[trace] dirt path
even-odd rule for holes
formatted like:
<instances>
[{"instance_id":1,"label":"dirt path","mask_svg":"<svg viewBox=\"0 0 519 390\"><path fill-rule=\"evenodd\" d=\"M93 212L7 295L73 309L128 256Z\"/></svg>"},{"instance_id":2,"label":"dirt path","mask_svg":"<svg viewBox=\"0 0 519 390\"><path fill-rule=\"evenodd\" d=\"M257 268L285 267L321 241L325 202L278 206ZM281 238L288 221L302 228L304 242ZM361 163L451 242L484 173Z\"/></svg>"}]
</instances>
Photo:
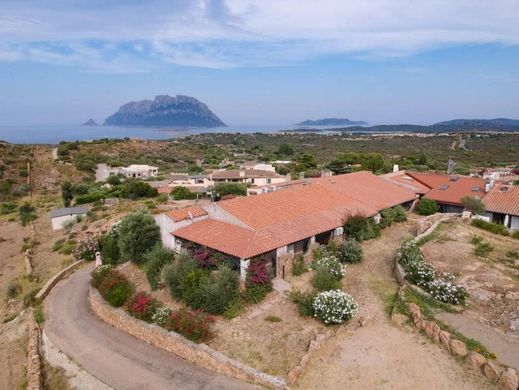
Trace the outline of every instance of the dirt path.
<instances>
[{"instance_id":1,"label":"dirt path","mask_svg":"<svg viewBox=\"0 0 519 390\"><path fill-rule=\"evenodd\" d=\"M384 311L386 305L384 301L398 289L392 274L392 268L394 252L402 240L411 236L411 222L386 229L379 239L364 243L365 257L363 262L349 267L344 282L344 289L353 295L360 307L357 318L365 317L367 324L353 332L340 331L334 340L324 345L312 358L306 370L300 378L295 388L300 389L414 389L486 389L495 388L479 375L467 370L448 354L411 329L401 329L391 324L387 315Z\"/></svg>"}]
</instances>

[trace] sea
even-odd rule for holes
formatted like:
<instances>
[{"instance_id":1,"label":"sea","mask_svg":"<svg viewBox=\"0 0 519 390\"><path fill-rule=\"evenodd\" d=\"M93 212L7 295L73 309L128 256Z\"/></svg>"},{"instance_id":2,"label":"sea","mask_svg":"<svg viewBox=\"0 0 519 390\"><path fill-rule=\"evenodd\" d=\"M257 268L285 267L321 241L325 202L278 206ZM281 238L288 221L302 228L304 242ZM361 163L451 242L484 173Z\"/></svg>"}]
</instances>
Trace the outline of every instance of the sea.
<instances>
[{"instance_id":1,"label":"sea","mask_svg":"<svg viewBox=\"0 0 519 390\"><path fill-rule=\"evenodd\" d=\"M61 141L85 141L103 138L123 138L127 137L154 140L179 138L194 134L209 133L253 133L257 132L270 133L286 130L302 129L302 126L288 125L266 125L262 126L254 125L232 125L227 127L207 128L182 128L174 129L170 128L146 127L95 126L69 125L35 125L31 126L27 125L0 125L0 141L19 144L57 144ZM332 127L311 127L320 130L330 129Z\"/></svg>"}]
</instances>

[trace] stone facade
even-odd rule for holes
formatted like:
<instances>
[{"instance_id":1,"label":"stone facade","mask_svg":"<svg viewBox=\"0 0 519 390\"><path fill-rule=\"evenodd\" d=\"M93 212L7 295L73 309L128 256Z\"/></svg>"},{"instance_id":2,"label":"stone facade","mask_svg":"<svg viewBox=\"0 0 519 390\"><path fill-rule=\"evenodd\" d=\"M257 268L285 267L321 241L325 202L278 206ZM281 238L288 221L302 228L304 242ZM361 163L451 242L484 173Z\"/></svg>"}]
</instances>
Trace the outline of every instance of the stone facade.
<instances>
[{"instance_id":1,"label":"stone facade","mask_svg":"<svg viewBox=\"0 0 519 390\"><path fill-rule=\"evenodd\" d=\"M256 370L232 359L216 351L204 344L197 344L190 341L175 332L169 332L159 326L141 321L132 317L122 310L113 308L107 304L95 289L89 288L89 299L92 310L103 320L113 326L158 348L165 350L190 362L210 370L242 381L254 383L272 389L286 389L286 384L284 380Z\"/></svg>"}]
</instances>

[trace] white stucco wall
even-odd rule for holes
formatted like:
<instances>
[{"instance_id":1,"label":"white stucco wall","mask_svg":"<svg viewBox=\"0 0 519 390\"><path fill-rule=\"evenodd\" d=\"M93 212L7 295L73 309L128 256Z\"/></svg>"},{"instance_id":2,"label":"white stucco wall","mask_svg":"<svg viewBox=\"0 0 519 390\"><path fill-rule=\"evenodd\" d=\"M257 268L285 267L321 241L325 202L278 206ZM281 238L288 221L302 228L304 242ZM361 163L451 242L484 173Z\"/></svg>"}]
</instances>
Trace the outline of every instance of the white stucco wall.
<instances>
[{"instance_id":1,"label":"white stucco wall","mask_svg":"<svg viewBox=\"0 0 519 390\"><path fill-rule=\"evenodd\" d=\"M68 215L51 218L52 228L53 230L57 230L64 229L65 225L70 222L76 222L78 216L82 218L86 218L86 214L72 214Z\"/></svg>"},{"instance_id":2,"label":"white stucco wall","mask_svg":"<svg viewBox=\"0 0 519 390\"><path fill-rule=\"evenodd\" d=\"M172 250L176 250L176 244L174 236L171 233L194 222L207 218L207 216L196 218L192 221L189 219L175 222L165 214L159 214L154 216L154 218L160 229L161 237L163 244L168 248Z\"/></svg>"},{"instance_id":3,"label":"white stucco wall","mask_svg":"<svg viewBox=\"0 0 519 390\"><path fill-rule=\"evenodd\" d=\"M492 213L486 212L480 215L475 215L471 218L474 219L479 219L484 220L488 222L490 222L492 219Z\"/></svg>"},{"instance_id":4,"label":"white stucco wall","mask_svg":"<svg viewBox=\"0 0 519 390\"><path fill-rule=\"evenodd\" d=\"M512 220L511 219L511 224L510 229L513 230L519 230L519 217L517 216L511 216Z\"/></svg>"}]
</instances>

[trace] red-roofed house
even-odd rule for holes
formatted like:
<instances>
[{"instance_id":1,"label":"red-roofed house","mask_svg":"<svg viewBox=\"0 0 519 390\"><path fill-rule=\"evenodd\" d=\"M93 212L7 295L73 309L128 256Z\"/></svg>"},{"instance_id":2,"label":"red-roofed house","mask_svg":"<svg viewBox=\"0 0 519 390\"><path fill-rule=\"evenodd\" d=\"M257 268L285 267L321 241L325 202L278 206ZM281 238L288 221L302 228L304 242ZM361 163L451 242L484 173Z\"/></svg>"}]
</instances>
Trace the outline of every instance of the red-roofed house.
<instances>
[{"instance_id":1,"label":"red-roofed house","mask_svg":"<svg viewBox=\"0 0 519 390\"><path fill-rule=\"evenodd\" d=\"M502 184L497 184L486 194L483 200L490 221L501 224L512 230L519 230L519 186L514 186Z\"/></svg>"},{"instance_id":2,"label":"red-roofed house","mask_svg":"<svg viewBox=\"0 0 519 390\"><path fill-rule=\"evenodd\" d=\"M415 192L387 181L369 172L358 172L350 174L306 180L297 185L283 190L250 197L241 197L212 204L203 208L205 214L201 212L194 215L191 207L192 218L175 221L171 214L158 217L164 243L177 251L181 251L192 243L210 248L240 260L242 278L250 259L260 255L271 261L273 270L278 277L283 277L290 267L294 255L308 253L314 244L326 244L331 240L342 236L343 219L349 215L360 214L378 219L380 210L402 204L409 207L416 197ZM186 215L187 211L175 210L175 214Z\"/></svg>"}]
</instances>

